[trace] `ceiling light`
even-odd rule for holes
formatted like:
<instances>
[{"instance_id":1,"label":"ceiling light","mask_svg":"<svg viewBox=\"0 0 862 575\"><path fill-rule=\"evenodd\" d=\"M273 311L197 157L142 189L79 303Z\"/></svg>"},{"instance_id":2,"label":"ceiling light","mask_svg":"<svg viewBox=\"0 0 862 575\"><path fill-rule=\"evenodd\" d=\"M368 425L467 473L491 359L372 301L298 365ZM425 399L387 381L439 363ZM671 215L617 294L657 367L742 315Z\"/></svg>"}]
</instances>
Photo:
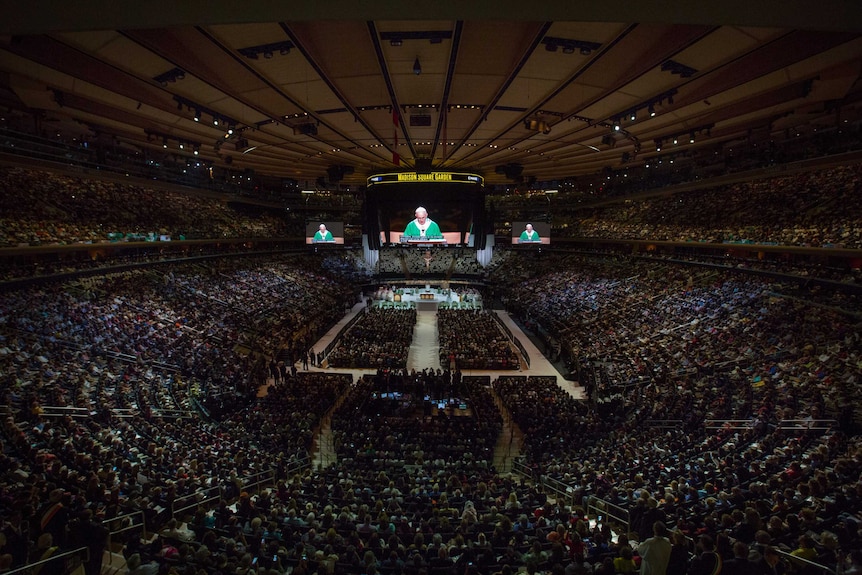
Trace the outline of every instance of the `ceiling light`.
<instances>
[{"instance_id":1,"label":"ceiling light","mask_svg":"<svg viewBox=\"0 0 862 575\"><path fill-rule=\"evenodd\" d=\"M694 143L695 141L695 137L694 132L691 132L690 135L690 143Z\"/></svg>"},{"instance_id":2,"label":"ceiling light","mask_svg":"<svg viewBox=\"0 0 862 575\"><path fill-rule=\"evenodd\" d=\"M416 58L413 65L413 73L416 75L420 75L422 72L421 65L419 60L417 56Z\"/></svg>"},{"instance_id":3,"label":"ceiling light","mask_svg":"<svg viewBox=\"0 0 862 575\"><path fill-rule=\"evenodd\" d=\"M650 104L648 108L648 112L650 117L655 117L656 113L655 109L653 104Z\"/></svg>"},{"instance_id":4,"label":"ceiling light","mask_svg":"<svg viewBox=\"0 0 862 575\"><path fill-rule=\"evenodd\" d=\"M219 119L216 117L214 117L213 120L213 125L218 126L219 124Z\"/></svg>"},{"instance_id":5,"label":"ceiling light","mask_svg":"<svg viewBox=\"0 0 862 575\"><path fill-rule=\"evenodd\" d=\"M632 110L629 117L630 121L635 121L637 116L636 115L636 110Z\"/></svg>"},{"instance_id":6,"label":"ceiling light","mask_svg":"<svg viewBox=\"0 0 862 575\"><path fill-rule=\"evenodd\" d=\"M195 109L194 121L197 122L199 122L201 117L201 110L199 109Z\"/></svg>"}]
</instances>

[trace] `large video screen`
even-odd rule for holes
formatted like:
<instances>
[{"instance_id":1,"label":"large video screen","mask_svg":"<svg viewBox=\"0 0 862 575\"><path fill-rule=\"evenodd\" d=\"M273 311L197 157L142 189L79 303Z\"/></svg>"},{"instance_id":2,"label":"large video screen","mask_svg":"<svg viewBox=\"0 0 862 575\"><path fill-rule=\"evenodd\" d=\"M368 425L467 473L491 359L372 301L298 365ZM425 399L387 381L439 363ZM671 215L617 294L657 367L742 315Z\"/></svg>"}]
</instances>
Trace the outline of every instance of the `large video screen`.
<instances>
[{"instance_id":1,"label":"large video screen","mask_svg":"<svg viewBox=\"0 0 862 575\"><path fill-rule=\"evenodd\" d=\"M523 245L545 245L550 244L550 233L551 229L550 224L543 222L519 221L521 222L513 222L512 227L512 244Z\"/></svg>"},{"instance_id":2,"label":"large video screen","mask_svg":"<svg viewBox=\"0 0 862 575\"><path fill-rule=\"evenodd\" d=\"M484 190L480 177L474 175L433 172L429 174L388 174L389 179L375 182L373 177L369 179L366 196L366 232L369 238L378 242L380 246L394 245L449 246L474 246L476 236L484 234ZM399 176L401 180L390 177ZM468 176L476 179L469 181Z\"/></svg>"},{"instance_id":3,"label":"large video screen","mask_svg":"<svg viewBox=\"0 0 862 575\"><path fill-rule=\"evenodd\" d=\"M344 244L344 227L343 222L313 220L306 223L306 244L324 245L333 244Z\"/></svg>"}]
</instances>

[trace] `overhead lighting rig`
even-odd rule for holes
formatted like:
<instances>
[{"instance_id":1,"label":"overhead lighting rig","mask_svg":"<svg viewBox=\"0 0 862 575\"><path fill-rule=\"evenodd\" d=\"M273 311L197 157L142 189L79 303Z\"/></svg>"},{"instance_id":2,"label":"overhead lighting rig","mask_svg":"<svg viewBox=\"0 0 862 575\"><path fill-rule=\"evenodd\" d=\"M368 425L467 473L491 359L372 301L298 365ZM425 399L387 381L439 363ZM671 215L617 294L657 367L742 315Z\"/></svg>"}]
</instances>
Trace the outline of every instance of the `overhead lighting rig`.
<instances>
[{"instance_id":1,"label":"overhead lighting rig","mask_svg":"<svg viewBox=\"0 0 862 575\"><path fill-rule=\"evenodd\" d=\"M660 137L655 139L656 151L661 152L664 143L669 143L675 146L682 142L686 142L693 144L696 142L697 136L702 135L709 137L711 136L711 130L714 126L714 122L706 125L701 126L681 132Z\"/></svg>"},{"instance_id":2,"label":"overhead lighting rig","mask_svg":"<svg viewBox=\"0 0 862 575\"><path fill-rule=\"evenodd\" d=\"M699 71L695 69L680 63L673 60L667 60L661 64L661 70L670 72L671 74L678 75L682 78L689 78Z\"/></svg>"},{"instance_id":3,"label":"overhead lighting rig","mask_svg":"<svg viewBox=\"0 0 862 575\"><path fill-rule=\"evenodd\" d=\"M196 122L201 122L204 115L211 117L213 127L227 126L225 137L229 137L240 131L247 128L234 119L219 113L200 104L178 95L174 95L174 99L177 103L177 108L182 111L185 108L193 113L193 120Z\"/></svg>"},{"instance_id":4,"label":"overhead lighting rig","mask_svg":"<svg viewBox=\"0 0 862 575\"><path fill-rule=\"evenodd\" d=\"M403 31L381 32L379 37L383 41L388 41L392 47L398 47L402 46L405 40L426 40L433 44L440 44L444 40L452 40L452 30L443 30L441 31Z\"/></svg>"},{"instance_id":5,"label":"overhead lighting rig","mask_svg":"<svg viewBox=\"0 0 862 575\"><path fill-rule=\"evenodd\" d=\"M185 77L185 72L180 68L176 67L152 78L163 87L166 87L169 83L173 83L179 80L183 80Z\"/></svg>"},{"instance_id":6,"label":"overhead lighting rig","mask_svg":"<svg viewBox=\"0 0 862 575\"><path fill-rule=\"evenodd\" d=\"M296 46L290 41L283 41L281 42L271 43L237 49L239 53L249 59L258 59L262 54L265 59L271 59L275 54L286 55Z\"/></svg>"},{"instance_id":7,"label":"overhead lighting rig","mask_svg":"<svg viewBox=\"0 0 862 575\"><path fill-rule=\"evenodd\" d=\"M581 40L552 37L546 36L541 42L549 52L555 52L559 49L565 54L573 54L577 52L581 55L590 55L592 52L601 48L602 44L594 42Z\"/></svg>"},{"instance_id":8,"label":"overhead lighting rig","mask_svg":"<svg viewBox=\"0 0 862 575\"><path fill-rule=\"evenodd\" d=\"M545 134L549 134L551 130L550 126L544 118L540 116L533 116L524 120L524 127L528 130L538 132Z\"/></svg>"},{"instance_id":9,"label":"overhead lighting rig","mask_svg":"<svg viewBox=\"0 0 862 575\"><path fill-rule=\"evenodd\" d=\"M148 142L156 142L161 141L162 149L171 149L176 148L177 150L186 151L191 150L194 155L198 155L200 150L201 144L184 138L179 138L173 135L155 131L147 130L145 132Z\"/></svg>"}]
</instances>

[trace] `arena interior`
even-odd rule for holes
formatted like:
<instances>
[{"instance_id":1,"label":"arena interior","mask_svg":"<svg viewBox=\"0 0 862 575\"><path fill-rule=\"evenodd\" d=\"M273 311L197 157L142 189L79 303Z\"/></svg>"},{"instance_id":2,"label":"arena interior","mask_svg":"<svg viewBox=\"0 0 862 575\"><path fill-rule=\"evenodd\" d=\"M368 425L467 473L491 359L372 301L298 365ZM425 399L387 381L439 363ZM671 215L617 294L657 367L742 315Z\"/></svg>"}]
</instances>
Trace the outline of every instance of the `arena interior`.
<instances>
[{"instance_id":1,"label":"arena interior","mask_svg":"<svg viewBox=\"0 0 862 575\"><path fill-rule=\"evenodd\" d=\"M862 79L862 10L845 0L701 4L670 2L532 5L443 2L409 6L390 3L152 2L134 6L96 0L82 5L34 1L0 8L0 573L44 575L584 575L852 574L862 572Z\"/></svg>"}]
</instances>

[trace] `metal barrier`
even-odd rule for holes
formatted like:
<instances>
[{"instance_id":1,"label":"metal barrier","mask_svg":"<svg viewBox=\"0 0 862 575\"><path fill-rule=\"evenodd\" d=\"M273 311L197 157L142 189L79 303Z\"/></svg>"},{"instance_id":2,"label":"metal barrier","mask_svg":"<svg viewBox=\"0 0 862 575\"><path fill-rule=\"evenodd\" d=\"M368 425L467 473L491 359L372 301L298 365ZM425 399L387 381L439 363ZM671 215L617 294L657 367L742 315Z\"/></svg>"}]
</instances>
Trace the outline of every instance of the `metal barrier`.
<instances>
[{"instance_id":1,"label":"metal barrier","mask_svg":"<svg viewBox=\"0 0 862 575\"><path fill-rule=\"evenodd\" d=\"M806 430L827 431L837 427L838 423L835 419L789 419L787 420L781 420L778 425L779 428L785 430Z\"/></svg>"},{"instance_id":2,"label":"metal barrier","mask_svg":"<svg viewBox=\"0 0 862 575\"><path fill-rule=\"evenodd\" d=\"M85 418L89 418L91 414L88 409L79 407L59 406L41 406L42 413L41 414L42 417L62 417Z\"/></svg>"},{"instance_id":3,"label":"metal barrier","mask_svg":"<svg viewBox=\"0 0 862 575\"><path fill-rule=\"evenodd\" d=\"M222 491L221 487L217 486L198 491L184 496L179 497L172 502L171 507L171 517L174 518L183 513L190 510L209 503L215 502L220 500L222 496Z\"/></svg>"},{"instance_id":4,"label":"metal barrier","mask_svg":"<svg viewBox=\"0 0 862 575\"><path fill-rule=\"evenodd\" d=\"M748 429L752 428L755 422L750 419L739 420L725 419L716 420L712 419L704 420L704 422L706 429Z\"/></svg>"},{"instance_id":5,"label":"metal barrier","mask_svg":"<svg viewBox=\"0 0 862 575\"><path fill-rule=\"evenodd\" d=\"M217 486L198 491L178 498L173 502L170 512L172 518L192 509L220 500L223 494L221 487ZM276 484L278 474L273 468L243 478L242 491L250 491L264 485ZM310 467L311 463L310 457L306 456L284 471L288 475Z\"/></svg>"},{"instance_id":6,"label":"metal barrier","mask_svg":"<svg viewBox=\"0 0 862 575\"><path fill-rule=\"evenodd\" d=\"M837 426L837 421L833 419L789 419L780 421L776 424L779 429L790 430L804 430L827 431ZM704 421L706 429L750 429L759 421L751 419L709 419Z\"/></svg>"},{"instance_id":7,"label":"metal barrier","mask_svg":"<svg viewBox=\"0 0 862 575\"><path fill-rule=\"evenodd\" d=\"M156 417L172 419L188 419L195 418L196 416L195 412L186 410L176 409L172 409L152 408L151 413L153 417Z\"/></svg>"},{"instance_id":8,"label":"metal barrier","mask_svg":"<svg viewBox=\"0 0 862 575\"><path fill-rule=\"evenodd\" d=\"M628 509L625 508L606 500L594 496L590 496L587 503L587 511L588 517L592 515L606 517L623 526L626 533L630 530L630 517Z\"/></svg>"},{"instance_id":9,"label":"metal barrier","mask_svg":"<svg viewBox=\"0 0 862 575\"><path fill-rule=\"evenodd\" d=\"M140 523L131 523L128 525L115 529L110 529L108 537L110 546L110 536L141 527L143 531L146 531L146 518L143 511L139 510L127 514L105 519L104 522L108 524L109 526L117 522L123 522L127 520L131 521L133 517L140 516L141 520Z\"/></svg>"},{"instance_id":10,"label":"metal barrier","mask_svg":"<svg viewBox=\"0 0 862 575\"><path fill-rule=\"evenodd\" d=\"M517 458L512 461L512 467L511 471L517 474L530 480L535 480L533 470L525 463L523 458Z\"/></svg>"},{"instance_id":11,"label":"metal barrier","mask_svg":"<svg viewBox=\"0 0 862 575\"><path fill-rule=\"evenodd\" d=\"M815 568L832 575L837 575L837 571L829 567L801 557L794 556L790 553L774 547L773 548L779 556L785 557L789 562L803 565L809 567Z\"/></svg>"},{"instance_id":12,"label":"metal barrier","mask_svg":"<svg viewBox=\"0 0 862 575\"><path fill-rule=\"evenodd\" d=\"M81 547L76 549L57 554L45 559L33 562L21 567L4 572L4 575L14 575L26 573L31 573L33 568L41 567L49 563L59 560L75 556L80 557L82 563L89 561L89 548L85 547ZM70 571L66 568L66 572Z\"/></svg>"},{"instance_id":13,"label":"metal barrier","mask_svg":"<svg viewBox=\"0 0 862 575\"><path fill-rule=\"evenodd\" d=\"M276 480L276 474L274 470L270 469L243 478L243 484L242 491L250 491L263 485L274 484Z\"/></svg>"},{"instance_id":14,"label":"metal barrier","mask_svg":"<svg viewBox=\"0 0 862 575\"><path fill-rule=\"evenodd\" d=\"M644 426L652 428L669 429L677 429L681 428L683 424L682 420L647 420L643 422Z\"/></svg>"},{"instance_id":15,"label":"metal barrier","mask_svg":"<svg viewBox=\"0 0 862 575\"><path fill-rule=\"evenodd\" d=\"M577 494L576 490L572 487L554 478L544 475L541 478L541 486L545 491L549 491L555 494L558 500L566 502L576 506L580 502L576 500Z\"/></svg>"}]
</instances>

